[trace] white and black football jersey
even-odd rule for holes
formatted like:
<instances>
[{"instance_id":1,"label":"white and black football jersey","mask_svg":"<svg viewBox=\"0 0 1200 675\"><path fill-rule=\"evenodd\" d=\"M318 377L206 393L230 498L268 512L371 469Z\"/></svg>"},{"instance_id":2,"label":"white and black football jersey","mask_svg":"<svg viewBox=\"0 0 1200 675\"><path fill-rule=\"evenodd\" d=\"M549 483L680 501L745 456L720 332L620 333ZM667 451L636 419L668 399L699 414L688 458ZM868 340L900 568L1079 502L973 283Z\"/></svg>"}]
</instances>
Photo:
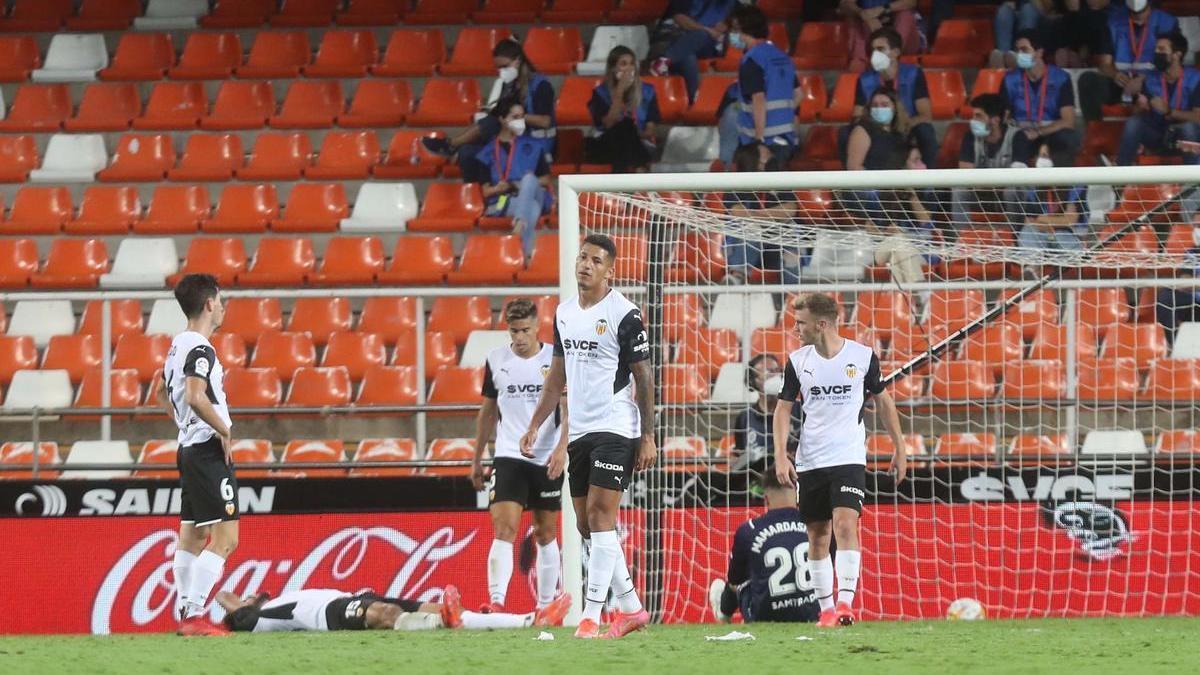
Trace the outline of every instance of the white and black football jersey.
<instances>
[{"instance_id":1,"label":"white and black football jersey","mask_svg":"<svg viewBox=\"0 0 1200 675\"><path fill-rule=\"evenodd\" d=\"M628 438L637 438L642 434L639 412L635 402L631 364L650 358L650 345L639 308L614 289L597 304L587 309L580 308L578 295L558 306L556 314L554 355L564 357L567 387L569 439L574 440L590 433L603 432L613 433Z\"/></svg>"},{"instance_id":2,"label":"white and black football jersey","mask_svg":"<svg viewBox=\"0 0 1200 675\"><path fill-rule=\"evenodd\" d=\"M308 631L329 631L326 609L330 602L347 597L352 594L332 589L308 589L283 593L279 596L264 603L259 610L253 632Z\"/></svg>"},{"instance_id":3,"label":"white and black football jersey","mask_svg":"<svg viewBox=\"0 0 1200 675\"><path fill-rule=\"evenodd\" d=\"M866 434L863 415L868 396L884 391L878 357L871 348L846 338L841 350L830 359L823 358L813 345L807 345L790 354L785 369L785 382L779 400L798 402L802 406L803 423L796 455L797 471L806 471L824 467L866 463Z\"/></svg>"},{"instance_id":4,"label":"white and black football jersey","mask_svg":"<svg viewBox=\"0 0 1200 675\"><path fill-rule=\"evenodd\" d=\"M186 377L197 377L206 381L206 393L217 414L231 430L232 426L223 385L224 371L210 342L200 334L193 331L185 331L174 338L164 366L163 377L167 396L171 403L175 422L179 430L178 441L180 447L193 446L207 441L217 433L197 415L186 402Z\"/></svg>"},{"instance_id":5,"label":"white and black football jersey","mask_svg":"<svg viewBox=\"0 0 1200 675\"><path fill-rule=\"evenodd\" d=\"M520 453L519 441L527 428L538 403L553 356L553 346L545 345L531 358L523 358L514 353L511 346L506 345L492 350L486 359L482 396L496 400L499 412L495 441L495 457L518 459L543 465L547 463L558 439L560 418L557 411L542 424L533 448L536 457L529 459Z\"/></svg>"}]
</instances>

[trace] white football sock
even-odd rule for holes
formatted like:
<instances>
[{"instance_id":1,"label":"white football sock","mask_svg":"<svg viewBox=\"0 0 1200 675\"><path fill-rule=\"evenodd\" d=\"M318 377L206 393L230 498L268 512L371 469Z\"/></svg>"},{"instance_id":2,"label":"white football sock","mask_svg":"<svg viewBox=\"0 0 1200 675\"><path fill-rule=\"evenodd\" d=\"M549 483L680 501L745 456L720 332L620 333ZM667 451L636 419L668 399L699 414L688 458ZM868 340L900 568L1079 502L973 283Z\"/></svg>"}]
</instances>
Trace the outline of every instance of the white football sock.
<instances>
[{"instance_id":1,"label":"white football sock","mask_svg":"<svg viewBox=\"0 0 1200 675\"><path fill-rule=\"evenodd\" d=\"M622 554L617 533L614 531L592 532L592 541L591 552L588 569L584 618L600 623L600 615L613 579L613 571L617 560Z\"/></svg>"},{"instance_id":2,"label":"white football sock","mask_svg":"<svg viewBox=\"0 0 1200 675\"><path fill-rule=\"evenodd\" d=\"M832 559L828 557L819 560L810 558L809 563L810 574L814 589L821 611L833 608L835 603L833 598L834 570Z\"/></svg>"},{"instance_id":3,"label":"white football sock","mask_svg":"<svg viewBox=\"0 0 1200 675\"><path fill-rule=\"evenodd\" d=\"M462 627L466 629L497 629L530 627L533 623L534 614L512 614L499 612L487 614L465 611L462 614Z\"/></svg>"},{"instance_id":4,"label":"white football sock","mask_svg":"<svg viewBox=\"0 0 1200 675\"><path fill-rule=\"evenodd\" d=\"M441 617L437 614L422 612L406 612L401 614L394 623L393 629L399 631L413 631L434 629L442 627Z\"/></svg>"},{"instance_id":5,"label":"white football sock","mask_svg":"<svg viewBox=\"0 0 1200 675\"><path fill-rule=\"evenodd\" d=\"M623 549L618 546L619 556L614 567L611 585L614 600L620 612L627 614L639 613L643 608L628 570Z\"/></svg>"},{"instance_id":6,"label":"white football sock","mask_svg":"<svg viewBox=\"0 0 1200 675\"><path fill-rule=\"evenodd\" d=\"M544 546L538 545L536 566L537 586L537 607L541 608L553 601L557 594L561 567L560 554L557 541L552 541Z\"/></svg>"},{"instance_id":7,"label":"white football sock","mask_svg":"<svg viewBox=\"0 0 1200 675\"><path fill-rule=\"evenodd\" d=\"M837 551L836 570L838 581L838 603L845 603L853 606L859 579L861 566L861 552L856 550L847 550L843 549Z\"/></svg>"},{"instance_id":8,"label":"white football sock","mask_svg":"<svg viewBox=\"0 0 1200 675\"><path fill-rule=\"evenodd\" d=\"M213 589L222 578L225 560L211 550L204 550L196 559L191 567L191 580L187 596L186 617L202 614Z\"/></svg>"},{"instance_id":9,"label":"white football sock","mask_svg":"<svg viewBox=\"0 0 1200 675\"><path fill-rule=\"evenodd\" d=\"M191 573L191 568L197 556L185 550L177 548L173 559L173 567L176 595L176 614L180 616L187 603L188 593L190 589Z\"/></svg>"},{"instance_id":10,"label":"white football sock","mask_svg":"<svg viewBox=\"0 0 1200 675\"><path fill-rule=\"evenodd\" d=\"M490 602L500 605L505 603L507 592L513 572L513 543L495 539L492 543L489 553L487 573Z\"/></svg>"}]
</instances>

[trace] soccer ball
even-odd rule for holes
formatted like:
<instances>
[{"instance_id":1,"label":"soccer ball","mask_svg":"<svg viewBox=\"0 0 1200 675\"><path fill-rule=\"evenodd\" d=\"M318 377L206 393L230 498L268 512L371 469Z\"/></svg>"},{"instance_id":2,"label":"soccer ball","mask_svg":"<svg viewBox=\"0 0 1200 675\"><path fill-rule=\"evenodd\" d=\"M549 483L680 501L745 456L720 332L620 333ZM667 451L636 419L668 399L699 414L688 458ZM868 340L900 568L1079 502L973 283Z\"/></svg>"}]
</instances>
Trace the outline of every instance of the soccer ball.
<instances>
[{"instance_id":1,"label":"soccer ball","mask_svg":"<svg viewBox=\"0 0 1200 675\"><path fill-rule=\"evenodd\" d=\"M973 598L958 598L951 603L946 612L946 618L949 620L962 620L969 621L986 619L986 611L982 604L977 600Z\"/></svg>"}]
</instances>

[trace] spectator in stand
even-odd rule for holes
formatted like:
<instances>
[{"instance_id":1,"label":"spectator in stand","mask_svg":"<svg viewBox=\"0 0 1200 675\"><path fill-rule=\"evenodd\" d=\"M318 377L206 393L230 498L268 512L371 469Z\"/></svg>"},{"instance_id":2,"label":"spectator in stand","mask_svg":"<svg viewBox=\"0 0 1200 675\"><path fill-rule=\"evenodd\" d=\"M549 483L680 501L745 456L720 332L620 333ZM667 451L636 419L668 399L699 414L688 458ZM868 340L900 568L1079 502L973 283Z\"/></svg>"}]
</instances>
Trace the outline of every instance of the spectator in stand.
<instances>
[{"instance_id":1,"label":"spectator in stand","mask_svg":"<svg viewBox=\"0 0 1200 675\"><path fill-rule=\"evenodd\" d=\"M616 173L645 172L653 159L656 142L656 124L662 120L653 85L642 81L638 74L636 54L628 48L620 45L613 48L608 55L604 80L594 89L588 105L594 124L593 137L588 139L585 147L586 161L593 163L612 164Z\"/></svg>"},{"instance_id":2,"label":"spectator in stand","mask_svg":"<svg viewBox=\"0 0 1200 675\"><path fill-rule=\"evenodd\" d=\"M1111 15L1115 10L1127 11L1122 0L1056 0L1062 12L1062 20L1055 25L1052 38L1048 42L1047 49L1053 53L1055 65L1065 68L1080 68L1089 66L1092 55L1098 54L1109 39L1107 26Z\"/></svg>"},{"instance_id":3,"label":"spectator in stand","mask_svg":"<svg viewBox=\"0 0 1200 675\"><path fill-rule=\"evenodd\" d=\"M1071 187L1012 189L1008 191L1011 202L1022 204L1025 215L1025 224L1018 234L1018 245L1025 248L1042 249L1081 250L1085 249L1084 240L1090 235L1086 212L1086 187L1081 186ZM1045 142L1038 146L1035 164L1037 168L1051 168L1055 165L1051 157L1049 142Z\"/></svg>"},{"instance_id":4,"label":"spectator in stand","mask_svg":"<svg viewBox=\"0 0 1200 675\"><path fill-rule=\"evenodd\" d=\"M796 113L802 94L794 63L788 55L768 40L768 24L766 15L756 7L743 5L736 8L731 16L730 44L745 51L739 66L737 85L738 99L737 130L739 146L754 142L766 145L782 167L786 166L796 149L797 139L795 125Z\"/></svg>"},{"instance_id":5,"label":"spectator in stand","mask_svg":"<svg viewBox=\"0 0 1200 675\"><path fill-rule=\"evenodd\" d=\"M780 273L783 283L798 283L801 260L798 248L785 248L725 235L724 247L727 264L727 282L742 284L754 269ZM724 205L729 215L738 218L791 222L798 210L794 192L760 192L728 192L724 194ZM738 172L755 172L780 170L781 166L776 156L765 144L755 142L738 147L734 154L734 166Z\"/></svg>"},{"instance_id":6,"label":"spectator in stand","mask_svg":"<svg viewBox=\"0 0 1200 675\"><path fill-rule=\"evenodd\" d=\"M496 118L500 129L494 139L477 153L475 162L468 165L469 173L464 173L464 181L481 183L486 216L497 217L507 216L513 218L513 230L521 236L524 252L527 258L532 255L535 229L540 216L550 210L553 200L550 190L549 165L540 142L525 135L526 127L524 106L515 98L507 98L497 104L491 114Z\"/></svg>"},{"instance_id":7,"label":"spectator in stand","mask_svg":"<svg viewBox=\"0 0 1200 675\"><path fill-rule=\"evenodd\" d=\"M1080 109L1086 121L1100 120L1103 116L1102 105L1122 102L1132 103L1134 98L1142 89L1146 75L1153 71L1156 39L1160 36L1178 30L1178 19L1163 11L1152 8L1148 0L1124 0L1127 12L1111 9L1108 27L1098 48L1098 72L1091 71L1083 73L1079 80Z\"/></svg>"},{"instance_id":8,"label":"spectator in stand","mask_svg":"<svg viewBox=\"0 0 1200 675\"><path fill-rule=\"evenodd\" d=\"M494 64L503 83L498 100L515 99L527 111L525 136L537 143L548 158L553 156L556 138L555 109L556 94L548 79L539 73L526 56L518 42L510 38L498 42L492 52ZM423 138L422 142L429 151L445 156L458 155L464 172L481 149L494 140L502 128L495 115L487 115L452 138Z\"/></svg>"},{"instance_id":9,"label":"spectator in stand","mask_svg":"<svg viewBox=\"0 0 1200 675\"><path fill-rule=\"evenodd\" d=\"M1009 168L1013 161L1013 144L1015 137L1024 132L1010 122L1009 113L1004 98L998 94L980 94L970 101L973 111L970 123L970 133L963 137L959 151L958 168ZM968 213L968 207L977 207L986 212L999 212L1003 205L1003 193L993 188L970 189L963 187L954 187L951 192L951 211L954 225L967 228L971 223Z\"/></svg>"},{"instance_id":10,"label":"spectator in stand","mask_svg":"<svg viewBox=\"0 0 1200 675\"><path fill-rule=\"evenodd\" d=\"M903 167L909 152L908 127L907 115L903 107L899 105L896 94L890 88L880 87L869 97L869 114L861 117L852 124L847 144L846 169L855 171L899 169ZM850 190L839 195L844 205L854 216L874 222L881 222L886 219L877 190Z\"/></svg>"},{"instance_id":11,"label":"spectator in stand","mask_svg":"<svg viewBox=\"0 0 1200 675\"><path fill-rule=\"evenodd\" d=\"M868 37L883 27L891 27L901 36L902 54L910 55L919 53L921 49L921 37L916 20L916 0L839 0L838 12L846 18L850 40L849 48L850 58L848 69L852 72L865 72L870 62L870 42Z\"/></svg>"},{"instance_id":12,"label":"spectator in stand","mask_svg":"<svg viewBox=\"0 0 1200 675\"><path fill-rule=\"evenodd\" d=\"M892 28L881 28L870 35L871 55L871 68L859 75L852 118L857 119L863 115L869 96L883 86L895 92L907 115L910 133L920 149L923 161L928 165L935 165L938 152L938 144L936 132L932 124L931 100L925 75L919 65L900 63L901 47L901 36ZM844 147L853 125L848 125L839 132L839 145Z\"/></svg>"},{"instance_id":13,"label":"spectator in stand","mask_svg":"<svg viewBox=\"0 0 1200 675\"><path fill-rule=\"evenodd\" d=\"M751 357L746 370L746 386L757 395L757 400L736 416L732 429L733 445L730 455L730 471L752 470L763 474L771 460L774 447L773 440L772 417L778 395L782 391L783 379L783 368L775 355L760 353ZM788 453L794 453L802 425L803 413L796 410L800 406L795 406L792 415L792 425L788 443Z\"/></svg>"},{"instance_id":14,"label":"spectator in stand","mask_svg":"<svg viewBox=\"0 0 1200 675\"><path fill-rule=\"evenodd\" d=\"M1049 144L1056 166L1072 166L1081 144L1080 134L1075 130L1074 93L1069 75L1063 69L1045 63L1043 44L1035 32L1026 31L1019 34L1015 42L1017 67L1005 74L1000 92L1015 123L1023 130L1013 138L1013 160L1029 164L1035 161L1038 145Z\"/></svg>"},{"instance_id":15,"label":"spectator in stand","mask_svg":"<svg viewBox=\"0 0 1200 675\"><path fill-rule=\"evenodd\" d=\"M932 215L923 201L923 191L909 190L888 190L877 193L877 199L885 200L886 204L879 211L882 217L869 221L866 228L884 237L874 252L874 265L888 267L894 281L903 284L916 283L926 281L923 266L925 258L914 246L915 241L927 241L933 238L935 228ZM911 146L902 168L910 170L923 170L927 169L916 146ZM928 292L917 295L921 305L927 298Z\"/></svg>"},{"instance_id":16,"label":"spectator in stand","mask_svg":"<svg viewBox=\"0 0 1200 675\"><path fill-rule=\"evenodd\" d=\"M1157 320L1165 329L1168 342L1173 344L1177 330L1182 323L1200 321L1200 287L1181 287L1177 288L1162 288L1157 292L1156 313ZM1200 226L1194 226L1192 233L1194 247L1186 252L1182 267L1176 272L1179 277L1200 277Z\"/></svg>"},{"instance_id":17,"label":"spectator in stand","mask_svg":"<svg viewBox=\"0 0 1200 675\"><path fill-rule=\"evenodd\" d=\"M1173 152L1178 141L1200 142L1200 71L1182 66L1189 44L1180 31L1174 31L1156 38L1154 61L1155 73L1146 75L1141 90L1135 99L1135 114L1126 121L1121 140L1117 163L1124 166L1134 164L1139 146L1156 153ZM1200 156L1192 152L1184 152L1185 163L1200 164Z\"/></svg>"},{"instance_id":18,"label":"spectator in stand","mask_svg":"<svg viewBox=\"0 0 1200 675\"><path fill-rule=\"evenodd\" d=\"M655 75L677 74L683 77L690 102L694 100L700 79L699 59L716 57L723 48L728 27L727 20L738 0L672 0L664 16L660 21L651 40L651 72Z\"/></svg>"},{"instance_id":19,"label":"spectator in stand","mask_svg":"<svg viewBox=\"0 0 1200 675\"><path fill-rule=\"evenodd\" d=\"M995 48L989 57L989 68L1011 68L1015 66L1014 31L1036 30L1045 35L1051 23L1061 18L1057 11L1055 0L1006 0L998 6L993 23Z\"/></svg>"}]
</instances>

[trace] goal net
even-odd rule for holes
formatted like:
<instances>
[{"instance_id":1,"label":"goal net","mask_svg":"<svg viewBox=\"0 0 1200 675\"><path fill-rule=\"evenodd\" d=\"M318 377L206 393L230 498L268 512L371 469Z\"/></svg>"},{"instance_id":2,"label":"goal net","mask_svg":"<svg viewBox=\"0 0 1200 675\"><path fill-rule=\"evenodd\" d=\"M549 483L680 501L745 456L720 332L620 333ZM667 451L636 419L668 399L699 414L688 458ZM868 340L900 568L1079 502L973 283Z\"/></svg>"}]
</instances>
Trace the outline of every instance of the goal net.
<instances>
[{"instance_id":1,"label":"goal net","mask_svg":"<svg viewBox=\"0 0 1200 675\"><path fill-rule=\"evenodd\" d=\"M1200 394L1200 298L1194 274L1200 266L1200 232L1191 223L1200 203L1200 168L1167 167L612 176L564 176L559 187L563 293L573 292L573 263L580 235L603 232L619 244L615 284L645 310L657 379L661 467L639 475L628 493L622 527L637 546L630 560L658 621L712 621L708 584L724 576L734 529L764 508L756 482L773 454L764 436L787 355L801 346L790 304L800 295L820 291L840 301L842 334L874 348L900 411L910 472L899 486L886 471L893 446L869 404L867 409L868 493L860 533L864 556L858 606L866 619L940 618L955 598L976 598L992 617L1200 613L1200 521L1193 502L1198 484L1197 398ZM779 579L802 586L811 583L803 566L777 557Z\"/></svg>"}]
</instances>

